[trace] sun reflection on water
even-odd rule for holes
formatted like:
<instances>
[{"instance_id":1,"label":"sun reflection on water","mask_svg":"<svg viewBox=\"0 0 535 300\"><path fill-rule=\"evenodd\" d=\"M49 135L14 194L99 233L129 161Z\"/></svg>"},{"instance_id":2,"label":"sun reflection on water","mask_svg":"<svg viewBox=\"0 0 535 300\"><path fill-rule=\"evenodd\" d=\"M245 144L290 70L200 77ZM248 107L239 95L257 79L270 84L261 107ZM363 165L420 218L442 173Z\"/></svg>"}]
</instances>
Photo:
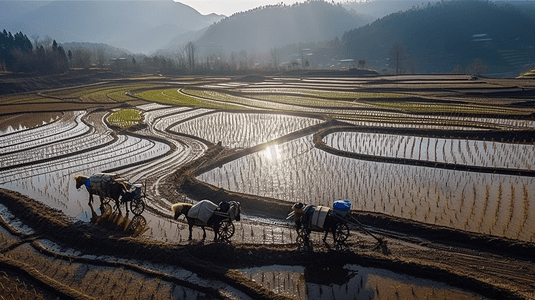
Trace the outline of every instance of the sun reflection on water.
<instances>
[{"instance_id":1,"label":"sun reflection on water","mask_svg":"<svg viewBox=\"0 0 535 300\"><path fill-rule=\"evenodd\" d=\"M271 161L272 160L276 160L281 158L281 151L278 144L273 145L269 146L263 150L263 153L266 158Z\"/></svg>"}]
</instances>

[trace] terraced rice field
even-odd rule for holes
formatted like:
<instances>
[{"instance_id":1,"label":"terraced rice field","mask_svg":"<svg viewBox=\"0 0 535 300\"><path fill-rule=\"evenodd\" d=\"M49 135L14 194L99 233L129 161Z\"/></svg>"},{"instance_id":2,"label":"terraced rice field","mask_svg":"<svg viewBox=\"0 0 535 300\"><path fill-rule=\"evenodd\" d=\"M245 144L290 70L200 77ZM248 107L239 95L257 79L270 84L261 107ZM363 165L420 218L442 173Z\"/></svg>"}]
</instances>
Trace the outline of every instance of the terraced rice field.
<instances>
[{"instance_id":1,"label":"terraced rice field","mask_svg":"<svg viewBox=\"0 0 535 300\"><path fill-rule=\"evenodd\" d=\"M33 269L23 265L17 268L31 274L45 274L33 296L44 294L39 287L52 285L58 296L66 287L54 282L64 282L73 297L79 294L100 298L145 298L149 293L164 298L278 298L380 298L478 299L497 293L528 298L535 287L535 267L529 259L508 257L481 247L482 256L461 246L449 247L445 241L420 243L417 230L413 230L413 237L387 229L365 227L377 234L390 234L393 255L374 253L370 236L353 229L345 251L335 252L347 262L339 268L350 275L339 282L333 276L322 282L318 277L335 264L314 271L311 262L330 259L328 252L297 253L297 234L291 222L279 216L295 202L332 207L334 200L349 199L355 214L373 213L386 219L438 230L446 229L460 235L532 247L535 242L535 143L533 137L535 108L519 104L530 99L477 98L454 91L463 89L484 90L497 84L475 82L463 76L339 77L264 77L260 82L239 81L235 78L141 79L117 87L106 83L88 88L65 89L3 99L10 112L0 116L0 188L26 195L67 218L82 231L94 232L84 226L88 223L110 223L121 229L132 222L131 216L111 216L87 205L88 195L84 189L76 190L73 175L113 171L132 183L143 183L147 210L142 214L146 225L141 236L98 237L115 245L129 244L141 254L108 253L94 246L88 254L76 242L67 243L25 224L32 217L17 215L9 203L0 203L2 256L14 269L15 262L27 262ZM187 241L188 229L184 219L174 220L168 207L178 201L196 202L210 189L224 196L246 199L244 212L229 246L202 241L202 231L195 227L192 242ZM403 269L392 257L402 262L411 276L430 266L436 274L455 279L455 286L392 272L381 267ZM305 257L303 264L292 261L280 266L272 263L285 257ZM62 102L77 108L51 112L52 107ZM237 265L231 267L211 256L225 255ZM168 254L178 250L194 262L185 262ZM378 264L377 268L354 265L360 259ZM36 112L16 111L19 103L30 105ZM313 233L314 247L322 249L320 233ZM515 273L501 270L510 264L521 270ZM199 184L193 187L185 185L189 176ZM161 258L144 256L152 248ZM266 258L266 266L252 266L261 258Z\"/></svg>"}]
</instances>

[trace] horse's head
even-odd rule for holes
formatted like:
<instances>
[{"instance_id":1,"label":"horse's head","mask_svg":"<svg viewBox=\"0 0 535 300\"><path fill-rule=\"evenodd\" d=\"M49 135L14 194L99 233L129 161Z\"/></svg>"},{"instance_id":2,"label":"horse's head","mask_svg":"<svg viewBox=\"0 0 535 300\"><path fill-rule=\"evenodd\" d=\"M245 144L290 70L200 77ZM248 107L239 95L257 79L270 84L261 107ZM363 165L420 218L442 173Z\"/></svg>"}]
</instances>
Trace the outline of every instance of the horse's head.
<instances>
[{"instance_id":1,"label":"horse's head","mask_svg":"<svg viewBox=\"0 0 535 300\"><path fill-rule=\"evenodd\" d=\"M183 214L187 215L187 213L192 206L191 204L187 203L176 203L171 206L171 210L173 213L173 217L176 221L181 214Z\"/></svg>"},{"instance_id":2,"label":"horse's head","mask_svg":"<svg viewBox=\"0 0 535 300\"><path fill-rule=\"evenodd\" d=\"M231 201L230 203L230 207L228 212L231 219L232 220L240 221L241 217L240 216L241 210L241 206L240 202L235 201Z\"/></svg>"},{"instance_id":3,"label":"horse's head","mask_svg":"<svg viewBox=\"0 0 535 300\"><path fill-rule=\"evenodd\" d=\"M116 181L116 182L119 186L121 190L121 194L122 194L126 193L129 189L127 185L124 181Z\"/></svg>"},{"instance_id":4,"label":"horse's head","mask_svg":"<svg viewBox=\"0 0 535 300\"><path fill-rule=\"evenodd\" d=\"M77 174L78 175L74 175L74 179L76 183L76 188L78 189L85 184L86 181L89 177L85 175Z\"/></svg>"},{"instance_id":5,"label":"horse's head","mask_svg":"<svg viewBox=\"0 0 535 300\"><path fill-rule=\"evenodd\" d=\"M296 221L300 219L304 212L306 205L300 202L299 203L295 203L291 208L294 213L294 218Z\"/></svg>"}]
</instances>

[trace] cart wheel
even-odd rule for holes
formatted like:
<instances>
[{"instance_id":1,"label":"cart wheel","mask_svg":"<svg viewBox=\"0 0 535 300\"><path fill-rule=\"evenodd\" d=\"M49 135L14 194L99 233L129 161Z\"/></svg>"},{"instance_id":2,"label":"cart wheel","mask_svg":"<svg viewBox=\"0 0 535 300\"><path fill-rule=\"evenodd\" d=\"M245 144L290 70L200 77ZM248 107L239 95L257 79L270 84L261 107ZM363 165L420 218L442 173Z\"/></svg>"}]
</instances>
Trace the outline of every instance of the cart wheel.
<instances>
[{"instance_id":1,"label":"cart wheel","mask_svg":"<svg viewBox=\"0 0 535 300\"><path fill-rule=\"evenodd\" d=\"M135 234L139 231L143 230L143 228L145 228L147 224L146 220L143 216L137 215L135 216L134 216L129 226L128 231L133 234Z\"/></svg>"},{"instance_id":2,"label":"cart wheel","mask_svg":"<svg viewBox=\"0 0 535 300\"><path fill-rule=\"evenodd\" d=\"M228 219L225 219L221 221L220 226L218 232L219 239L223 240L227 240L231 238L233 235L235 231L235 227L233 223Z\"/></svg>"},{"instance_id":3,"label":"cart wheel","mask_svg":"<svg viewBox=\"0 0 535 300\"><path fill-rule=\"evenodd\" d=\"M338 223L336 226L335 242L338 244L338 243L342 243L346 241L348 239L349 235L349 228L347 224L343 223Z\"/></svg>"},{"instance_id":4,"label":"cart wheel","mask_svg":"<svg viewBox=\"0 0 535 300\"><path fill-rule=\"evenodd\" d=\"M133 213L137 216L142 214L145 208L145 204L143 200L139 198L140 199L133 199L130 203L130 208Z\"/></svg>"}]
</instances>

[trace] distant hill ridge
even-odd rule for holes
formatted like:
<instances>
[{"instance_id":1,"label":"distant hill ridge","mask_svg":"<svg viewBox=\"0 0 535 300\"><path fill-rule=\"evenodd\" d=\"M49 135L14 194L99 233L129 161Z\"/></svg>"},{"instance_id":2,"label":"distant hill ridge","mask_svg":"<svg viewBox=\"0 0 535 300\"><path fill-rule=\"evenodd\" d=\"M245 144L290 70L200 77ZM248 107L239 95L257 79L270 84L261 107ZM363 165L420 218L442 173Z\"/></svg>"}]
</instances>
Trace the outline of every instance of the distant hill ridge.
<instances>
[{"instance_id":1,"label":"distant hill ridge","mask_svg":"<svg viewBox=\"0 0 535 300\"><path fill-rule=\"evenodd\" d=\"M210 26L206 31L196 42L201 54L207 54L221 52L225 53L245 51L264 51L274 47L281 47L288 44L321 41L331 39L335 37L341 37L345 31L359 27L371 21L369 18L349 12L341 6L322 1L310 1L303 3L291 5L276 5L259 8L230 16Z\"/></svg>"},{"instance_id":2,"label":"distant hill ridge","mask_svg":"<svg viewBox=\"0 0 535 300\"><path fill-rule=\"evenodd\" d=\"M452 72L456 65L465 68L476 59L483 61L488 67L488 73L519 72L524 66L535 63L535 19L524 13L516 6L485 1L464 0L458 1L440 2L434 5L423 5L407 11L388 15L368 25L348 31L342 39L344 56L358 59L365 59L371 63L375 61L378 68L388 63L389 52L395 42L400 42L405 48L408 55L406 66L420 72Z\"/></svg>"},{"instance_id":3,"label":"distant hill ridge","mask_svg":"<svg viewBox=\"0 0 535 300\"><path fill-rule=\"evenodd\" d=\"M30 37L34 35L45 36L51 36L60 43L71 42L84 42L105 43L116 47L125 48L133 52L140 52L149 53L159 49L181 34L202 29L224 17L219 15L202 15L191 7L171 0L164 1L53 1L48 3L39 1L0 1L0 16L5 17L0 20L0 28L13 32L22 31ZM6 10L13 12L14 17L6 18Z\"/></svg>"}]
</instances>

